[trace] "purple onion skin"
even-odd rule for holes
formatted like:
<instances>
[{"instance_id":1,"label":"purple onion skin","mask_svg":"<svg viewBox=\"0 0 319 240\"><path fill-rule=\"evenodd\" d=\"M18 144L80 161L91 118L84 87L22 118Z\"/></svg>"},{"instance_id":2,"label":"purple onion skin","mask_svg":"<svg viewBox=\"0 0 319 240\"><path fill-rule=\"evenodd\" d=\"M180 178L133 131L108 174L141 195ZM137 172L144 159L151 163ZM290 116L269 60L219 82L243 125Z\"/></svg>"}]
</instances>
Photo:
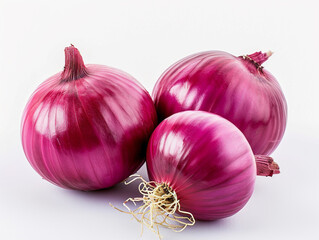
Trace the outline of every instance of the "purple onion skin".
<instances>
[{"instance_id":1,"label":"purple onion skin","mask_svg":"<svg viewBox=\"0 0 319 240\"><path fill-rule=\"evenodd\" d=\"M282 139L286 127L287 115L287 106L285 98L279 84L273 75L260 66L269 57L260 52L251 55L247 55L251 58L236 57L223 51L209 51L192 55L185 58L174 64L164 72L154 87L153 94L156 109L160 120L162 120L171 115L178 112L188 110L199 110L211 112L219 115L227 119L237 126L245 135L253 150L254 154L268 155L274 151Z\"/></svg>"},{"instance_id":2,"label":"purple onion skin","mask_svg":"<svg viewBox=\"0 0 319 240\"><path fill-rule=\"evenodd\" d=\"M167 183L172 189L176 191L182 210L192 213L195 218L199 220L214 220L230 216L242 209L249 199L253 192L256 173L256 167L253 153L244 135L231 123L227 120L217 115L201 111L185 111L173 115L161 122L154 131L149 142L147 152L147 167L149 176L151 180L159 183Z\"/></svg>"},{"instance_id":3,"label":"purple onion skin","mask_svg":"<svg viewBox=\"0 0 319 240\"><path fill-rule=\"evenodd\" d=\"M58 73L41 84L31 97L25 109L23 116L21 133L23 147L27 158L32 166L43 178L60 187L87 191L108 188L123 180L138 170L145 161L146 149L149 138L156 125L156 112L151 97L147 92L134 78L119 70L101 65L85 65L85 76L77 79L65 81L61 80L62 73Z\"/></svg>"}]
</instances>

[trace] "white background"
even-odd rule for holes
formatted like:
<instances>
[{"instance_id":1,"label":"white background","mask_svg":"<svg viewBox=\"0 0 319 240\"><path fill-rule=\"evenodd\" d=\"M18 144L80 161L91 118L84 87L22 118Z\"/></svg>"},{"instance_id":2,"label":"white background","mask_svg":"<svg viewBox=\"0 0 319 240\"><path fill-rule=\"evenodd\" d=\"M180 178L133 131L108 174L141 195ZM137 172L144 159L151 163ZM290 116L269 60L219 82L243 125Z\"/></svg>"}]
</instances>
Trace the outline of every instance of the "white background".
<instances>
[{"instance_id":1,"label":"white background","mask_svg":"<svg viewBox=\"0 0 319 240\"><path fill-rule=\"evenodd\" d=\"M72 43L79 49L86 63L104 64L122 69L135 77L151 92L156 80L167 67L182 57L202 50L223 50L236 55L249 54L259 50L266 51L271 50L275 53L264 65L280 82L288 103L288 124L283 142L272 155L280 165L282 173L271 178L257 177L255 192L245 208L233 217L213 222L198 222L181 233L176 233L162 229L162 233L166 239L319 239L318 227L319 201L318 173L319 169L319 80L318 76L319 50L319 7L316 1L272 1L185 1L152 0L102 1L8 1L0 0L0 214L0 239L11 240L36 239L140 239L140 225L129 216L118 212L108 206L108 201L118 206L128 197L136 195L135 185L125 186L120 184L111 189L88 193L61 189L43 180L30 166L23 153L20 140L20 123L22 112L28 98L38 85L48 77L63 69L64 61L64 47ZM157 239L149 230L145 230L142 239ZM145 169L139 172L145 176Z\"/></svg>"}]
</instances>

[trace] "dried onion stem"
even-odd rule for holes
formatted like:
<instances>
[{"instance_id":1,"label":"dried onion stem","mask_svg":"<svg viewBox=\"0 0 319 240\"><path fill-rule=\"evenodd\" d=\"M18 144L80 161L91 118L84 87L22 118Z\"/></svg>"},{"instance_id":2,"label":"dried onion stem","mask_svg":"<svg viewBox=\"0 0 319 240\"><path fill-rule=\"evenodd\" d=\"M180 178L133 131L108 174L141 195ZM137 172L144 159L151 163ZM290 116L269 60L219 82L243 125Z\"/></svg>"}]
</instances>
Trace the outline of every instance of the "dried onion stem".
<instances>
[{"instance_id":1,"label":"dried onion stem","mask_svg":"<svg viewBox=\"0 0 319 240\"><path fill-rule=\"evenodd\" d=\"M158 183L153 181L147 182L139 175L132 175L133 179L123 182L127 185L139 179L142 181L139 185L139 192L144 196L135 198L128 198L122 205L129 211L124 211L114 206L110 203L111 206L121 212L131 214L141 225L143 234L143 226L146 226L161 238L159 231L159 226L165 227L177 232L183 231L188 226L195 225L195 220L192 214L180 209L180 204L175 191L171 189L167 183ZM133 210L126 204L130 202L137 206L137 202L142 202L142 205Z\"/></svg>"}]
</instances>

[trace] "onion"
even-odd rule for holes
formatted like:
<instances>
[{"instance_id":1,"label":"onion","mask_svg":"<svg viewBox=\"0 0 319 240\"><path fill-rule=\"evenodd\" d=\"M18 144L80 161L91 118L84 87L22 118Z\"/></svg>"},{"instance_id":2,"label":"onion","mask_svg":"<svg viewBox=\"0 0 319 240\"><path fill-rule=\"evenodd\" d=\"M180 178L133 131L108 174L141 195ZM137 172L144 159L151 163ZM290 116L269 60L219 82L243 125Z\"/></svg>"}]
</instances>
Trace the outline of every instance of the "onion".
<instances>
[{"instance_id":1,"label":"onion","mask_svg":"<svg viewBox=\"0 0 319 240\"><path fill-rule=\"evenodd\" d=\"M146 150L148 140L156 125L156 112L151 97L143 87L131 76L117 69L100 65L84 65L81 55L75 46L65 47L65 67L63 71L54 75L41 84L32 95L24 111L21 128L22 143L25 154L32 167L45 179L61 187L82 190L95 190L110 187L121 181L138 170L145 160Z\"/></svg>"},{"instance_id":2,"label":"onion","mask_svg":"<svg viewBox=\"0 0 319 240\"><path fill-rule=\"evenodd\" d=\"M149 141L146 160L148 173L151 182L142 181L139 191L143 194L143 198L128 199L125 204L130 201L143 201L144 205L133 211L129 209L129 213L133 214L137 220L155 231L159 225L178 230L184 229L188 225L194 224L194 218L200 220L215 220L231 216L243 208L253 193L256 174L256 166L254 156L249 144L240 130L227 120L217 115L201 111L185 111L173 115L161 122L154 131Z\"/></svg>"},{"instance_id":3,"label":"onion","mask_svg":"<svg viewBox=\"0 0 319 240\"><path fill-rule=\"evenodd\" d=\"M271 53L265 53L257 52L251 55L236 57L223 51L208 51L189 56L172 65L170 68L165 71L157 82L153 91L153 96L160 121L177 112L188 110L201 110L215 113L227 119L237 126L243 133L250 144L252 149L255 154L267 155L273 152L281 141L285 130L287 117L287 106L286 101L278 82L270 73L260 65L267 60Z\"/></svg>"}]
</instances>

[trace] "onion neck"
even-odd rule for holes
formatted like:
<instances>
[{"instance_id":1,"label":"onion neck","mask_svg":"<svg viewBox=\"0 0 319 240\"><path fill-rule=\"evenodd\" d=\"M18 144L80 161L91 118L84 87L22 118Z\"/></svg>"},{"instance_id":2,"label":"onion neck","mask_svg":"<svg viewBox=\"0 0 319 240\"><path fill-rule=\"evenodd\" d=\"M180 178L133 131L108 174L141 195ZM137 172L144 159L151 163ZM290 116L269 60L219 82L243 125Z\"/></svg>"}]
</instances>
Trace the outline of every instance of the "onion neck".
<instances>
[{"instance_id":1,"label":"onion neck","mask_svg":"<svg viewBox=\"0 0 319 240\"><path fill-rule=\"evenodd\" d=\"M87 75L87 71L85 66L81 55L78 49L76 48L71 44L71 46L65 48L65 66L63 71L61 75L61 82L67 82L79 79L84 77Z\"/></svg>"},{"instance_id":2,"label":"onion neck","mask_svg":"<svg viewBox=\"0 0 319 240\"><path fill-rule=\"evenodd\" d=\"M249 61L255 65L257 69L262 69L263 67L261 66L264 62L268 60L268 58L274 53L270 51L263 53L260 51L249 55L239 56L242 58Z\"/></svg>"},{"instance_id":3,"label":"onion neck","mask_svg":"<svg viewBox=\"0 0 319 240\"><path fill-rule=\"evenodd\" d=\"M257 168L257 175L262 176L271 176L274 174L279 174L280 172L278 164L270 157L265 155L255 155L255 159Z\"/></svg>"}]
</instances>

